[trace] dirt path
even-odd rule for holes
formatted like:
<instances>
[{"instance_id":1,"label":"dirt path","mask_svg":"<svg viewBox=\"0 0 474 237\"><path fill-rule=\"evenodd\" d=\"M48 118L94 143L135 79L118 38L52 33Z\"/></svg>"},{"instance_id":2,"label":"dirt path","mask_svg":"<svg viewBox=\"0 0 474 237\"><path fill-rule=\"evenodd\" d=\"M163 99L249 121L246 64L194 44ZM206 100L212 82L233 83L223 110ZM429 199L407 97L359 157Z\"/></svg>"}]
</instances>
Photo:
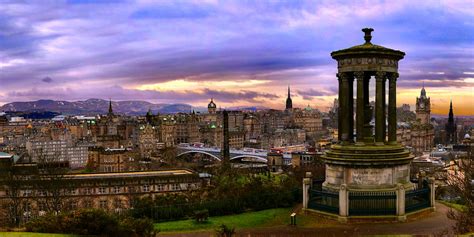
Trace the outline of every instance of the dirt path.
<instances>
[{"instance_id":1,"label":"dirt path","mask_svg":"<svg viewBox=\"0 0 474 237\"><path fill-rule=\"evenodd\" d=\"M449 208L444 205L437 203L435 212L416 220L409 221L405 223L381 223L359 224L344 224L334 221L314 219L314 227L311 223L311 227L293 227L287 226L260 228L255 228L238 230L236 236L241 237L287 237L291 236L299 237L322 236L348 236L371 235L384 235L395 234L400 235L404 234L422 236L435 234L450 228L455 223L446 217ZM199 232L195 233L166 234L165 236L182 237L188 237L192 236L201 237L207 237L214 236L214 232Z\"/></svg>"}]
</instances>

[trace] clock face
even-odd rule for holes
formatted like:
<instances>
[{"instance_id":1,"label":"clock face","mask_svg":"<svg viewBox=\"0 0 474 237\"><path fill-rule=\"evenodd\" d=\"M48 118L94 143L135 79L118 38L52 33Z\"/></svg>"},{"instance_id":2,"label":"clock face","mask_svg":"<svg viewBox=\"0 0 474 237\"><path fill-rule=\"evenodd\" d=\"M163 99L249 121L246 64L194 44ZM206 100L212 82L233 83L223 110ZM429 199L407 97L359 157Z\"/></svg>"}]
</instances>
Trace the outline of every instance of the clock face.
<instances>
[{"instance_id":1,"label":"clock face","mask_svg":"<svg viewBox=\"0 0 474 237\"><path fill-rule=\"evenodd\" d=\"M422 110L425 106L424 105L424 103L420 103L420 107Z\"/></svg>"}]
</instances>

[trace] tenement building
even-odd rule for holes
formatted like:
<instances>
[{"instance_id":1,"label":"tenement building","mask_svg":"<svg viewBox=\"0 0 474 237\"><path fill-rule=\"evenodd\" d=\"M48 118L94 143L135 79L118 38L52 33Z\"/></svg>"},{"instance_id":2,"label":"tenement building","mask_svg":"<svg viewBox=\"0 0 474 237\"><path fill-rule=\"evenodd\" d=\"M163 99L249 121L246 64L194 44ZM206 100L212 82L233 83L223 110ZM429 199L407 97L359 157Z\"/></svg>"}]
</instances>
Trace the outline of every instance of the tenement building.
<instances>
[{"instance_id":1,"label":"tenement building","mask_svg":"<svg viewBox=\"0 0 474 237\"><path fill-rule=\"evenodd\" d=\"M398 76L398 62L406 56L404 52L383 47L371 43L373 28L364 28L364 44L345 49L332 52L330 56L337 61L338 69L339 92L338 129L339 143L333 145L322 157L326 167L325 179L321 190L310 189L311 181L309 177L304 180L303 206L310 209L338 215L340 221L349 221L360 216L384 216L394 220L405 221L408 213L425 208L434 207L434 183L413 193L415 186L410 180L410 164L414 157L410 152L397 142L396 95L396 83ZM370 80L375 80L375 126L371 126L372 116L369 102L370 90ZM356 88L356 105L354 106L353 88ZM354 121L354 107L357 113ZM388 104L385 100L388 93ZM388 91L385 90L388 83Z\"/></svg>"}]
</instances>

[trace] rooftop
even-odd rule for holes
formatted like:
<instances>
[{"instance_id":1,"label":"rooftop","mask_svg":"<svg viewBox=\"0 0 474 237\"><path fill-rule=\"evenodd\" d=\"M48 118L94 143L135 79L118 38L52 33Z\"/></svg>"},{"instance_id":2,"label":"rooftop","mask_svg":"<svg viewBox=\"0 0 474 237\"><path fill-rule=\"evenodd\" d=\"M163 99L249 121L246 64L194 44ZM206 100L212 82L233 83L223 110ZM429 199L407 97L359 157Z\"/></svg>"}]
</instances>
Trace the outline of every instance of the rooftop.
<instances>
[{"instance_id":1,"label":"rooftop","mask_svg":"<svg viewBox=\"0 0 474 237\"><path fill-rule=\"evenodd\" d=\"M109 178L115 178L138 177L142 177L165 176L177 176L195 174L193 171L184 169L178 169L176 170L165 170L149 171L127 172L105 173L95 173L73 174L69 174L65 175L65 178L78 179L86 179Z\"/></svg>"}]
</instances>

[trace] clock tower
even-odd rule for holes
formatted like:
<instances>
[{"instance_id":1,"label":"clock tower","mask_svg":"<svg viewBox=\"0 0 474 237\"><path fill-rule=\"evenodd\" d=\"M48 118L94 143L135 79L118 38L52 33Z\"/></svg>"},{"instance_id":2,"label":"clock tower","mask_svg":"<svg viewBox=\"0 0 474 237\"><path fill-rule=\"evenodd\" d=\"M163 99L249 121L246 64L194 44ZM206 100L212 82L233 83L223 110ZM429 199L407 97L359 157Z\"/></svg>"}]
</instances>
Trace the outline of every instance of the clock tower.
<instances>
[{"instance_id":1,"label":"clock tower","mask_svg":"<svg viewBox=\"0 0 474 237\"><path fill-rule=\"evenodd\" d=\"M431 110L430 105L430 98L426 96L426 92L424 86L423 86L420 97L416 99L416 119L417 121L418 119L421 124L429 124L430 122L430 114Z\"/></svg>"}]
</instances>

